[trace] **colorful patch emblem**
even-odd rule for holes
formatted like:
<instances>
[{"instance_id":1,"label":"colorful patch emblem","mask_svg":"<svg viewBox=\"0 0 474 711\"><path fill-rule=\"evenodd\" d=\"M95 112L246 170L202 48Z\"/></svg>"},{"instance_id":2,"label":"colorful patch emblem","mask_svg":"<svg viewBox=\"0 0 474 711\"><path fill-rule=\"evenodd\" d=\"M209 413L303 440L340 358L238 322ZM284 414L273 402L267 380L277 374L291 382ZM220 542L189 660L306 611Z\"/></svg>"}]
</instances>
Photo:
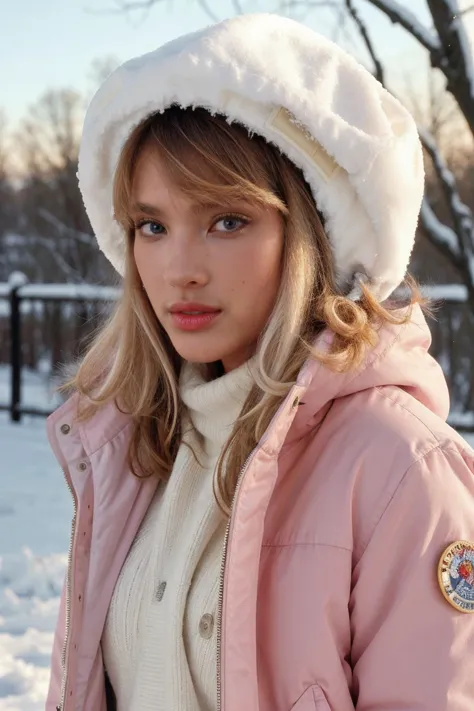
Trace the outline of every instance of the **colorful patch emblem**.
<instances>
[{"instance_id":1,"label":"colorful patch emblem","mask_svg":"<svg viewBox=\"0 0 474 711\"><path fill-rule=\"evenodd\" d=\"M466 613L474 613L474 542L458 541L449 546L444 552L441 557L438 569L438 578L442 593L449 603L457 610Z\"/></svg>"}]
</instances>

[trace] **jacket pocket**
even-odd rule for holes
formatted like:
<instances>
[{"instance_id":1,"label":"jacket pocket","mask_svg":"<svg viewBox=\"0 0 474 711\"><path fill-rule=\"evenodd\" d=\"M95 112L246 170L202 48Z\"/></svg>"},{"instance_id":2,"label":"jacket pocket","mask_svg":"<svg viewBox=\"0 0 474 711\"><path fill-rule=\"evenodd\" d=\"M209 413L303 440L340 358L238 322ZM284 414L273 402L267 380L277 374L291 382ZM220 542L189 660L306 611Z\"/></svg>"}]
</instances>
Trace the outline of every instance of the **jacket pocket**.
<instances>
[{"instance_id":1,"label":"jacket pocket","mask_svg":"<svg viewBox=\"0 0 474 711\"><path fill-rule=\"evenodd\" d=\"M319 685L313 685L306 690L291 709L291 711L331 711L329 704L323 691Z\"/></svg>"}]
</instances>

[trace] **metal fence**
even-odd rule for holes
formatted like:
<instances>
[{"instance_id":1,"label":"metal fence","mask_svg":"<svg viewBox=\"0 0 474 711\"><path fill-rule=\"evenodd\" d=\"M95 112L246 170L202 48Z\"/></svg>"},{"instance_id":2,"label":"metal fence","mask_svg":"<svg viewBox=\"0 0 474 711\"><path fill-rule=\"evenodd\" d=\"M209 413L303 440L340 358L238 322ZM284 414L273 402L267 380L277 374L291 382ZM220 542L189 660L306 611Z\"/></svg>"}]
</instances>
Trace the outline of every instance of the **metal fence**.
<instances>
[{"instance_id":1,"label":"metal fence","mask_svg":"<svg viewBox=\"0 0 474 711\"><path fill-rule=\"evenodd\" d=\"M111 304L118 297L119 289L89 285L47 284L28 284L22 274L14 274L8 283L0 283L0 363L10 365L10 396L8 402L0 402L0 410L9 411L11 420L18 423L23 415L48 416L53 409L38 405L25 404L22 397L22 376L26 369L37 371L40 363L52 379L59 372L64 364L79 356L84 343Z\"/></svg>"},{"instance_id":2,"label":"metal fence","mask_svg":"<svg viewBox=\"0 0 474 711\"><path fill-rule=\"evenodd\" d=\"M0 283L0 363L9 366L9 398L0 404L0 410L8 411L12 421L19 422L23 415L47 416L54 408L24 402L22 395L23 376L28 371L46 370L47 378L54 378L64 364L79 356L86 341L119 294L119 289L89 285L43 284L29 284L23 275L14 273L8 283ZM432 353L441 364L446 375L453 405L450 417L451 424L461 431L474 432L474 315L467 305L465 288L459 285L444 285L424 289L426 295L442 305L435 313L435 318L430 324L433 338Z\"/></svg>"}]
</instances>

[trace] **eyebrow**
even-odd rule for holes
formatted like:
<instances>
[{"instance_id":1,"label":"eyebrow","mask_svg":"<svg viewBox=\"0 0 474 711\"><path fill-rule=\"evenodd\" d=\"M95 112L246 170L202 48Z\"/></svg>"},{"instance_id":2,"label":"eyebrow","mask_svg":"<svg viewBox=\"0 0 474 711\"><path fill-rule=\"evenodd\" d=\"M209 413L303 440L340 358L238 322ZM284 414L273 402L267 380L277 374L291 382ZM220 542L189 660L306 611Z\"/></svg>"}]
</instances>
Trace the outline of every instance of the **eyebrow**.
<instances>
[{"instance_id":1,"label":"eyebrow","mask_svg":"<svg viewBox=\"0 0 474 711\"><path fill-rule=\"evenodd\" d=\"M152 217L161 218L164 216L165 212L157 206L148 203L140 202L136 202L131 205L131 211L134 213L142 213ZM193 203L193 208L199 213L214 210L218 208L225 208L225 206L216 202L201 202L199 203Z\"/></svg>"},{"instance_id":2,"label":"eyebrow","mask_svg":"<svg viewBox=\"0 0 474 711\"><path fill-rule=\"evenodd\" d=\"M158 207L151 204L146 203L142 202L136 202L131 205L131 213L143 213L153 217L159 217L162 215L162 211Z\"/></svg>"}]
</instances>

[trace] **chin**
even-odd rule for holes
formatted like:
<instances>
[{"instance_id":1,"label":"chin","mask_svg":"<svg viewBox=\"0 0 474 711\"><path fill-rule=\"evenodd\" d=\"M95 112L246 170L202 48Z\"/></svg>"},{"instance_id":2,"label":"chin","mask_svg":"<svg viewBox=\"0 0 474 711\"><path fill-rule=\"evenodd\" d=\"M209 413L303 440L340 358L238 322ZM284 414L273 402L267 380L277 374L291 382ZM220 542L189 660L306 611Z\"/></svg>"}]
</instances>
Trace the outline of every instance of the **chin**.
<instances>
[{"instance_id":1,"label":"chin","mask_svg":"<svg viewBox=\"0 0 474 711\"><path fill-rule=\"evenodd\" d=\"M209 342L212 340L205 337L194 334L192 339L188 337L174 338L170 338L172 344L180 357L187 361L197 363L211 363L219 361L226 357L229 351L215 343Z\"/></svg>"}]
</instances>

